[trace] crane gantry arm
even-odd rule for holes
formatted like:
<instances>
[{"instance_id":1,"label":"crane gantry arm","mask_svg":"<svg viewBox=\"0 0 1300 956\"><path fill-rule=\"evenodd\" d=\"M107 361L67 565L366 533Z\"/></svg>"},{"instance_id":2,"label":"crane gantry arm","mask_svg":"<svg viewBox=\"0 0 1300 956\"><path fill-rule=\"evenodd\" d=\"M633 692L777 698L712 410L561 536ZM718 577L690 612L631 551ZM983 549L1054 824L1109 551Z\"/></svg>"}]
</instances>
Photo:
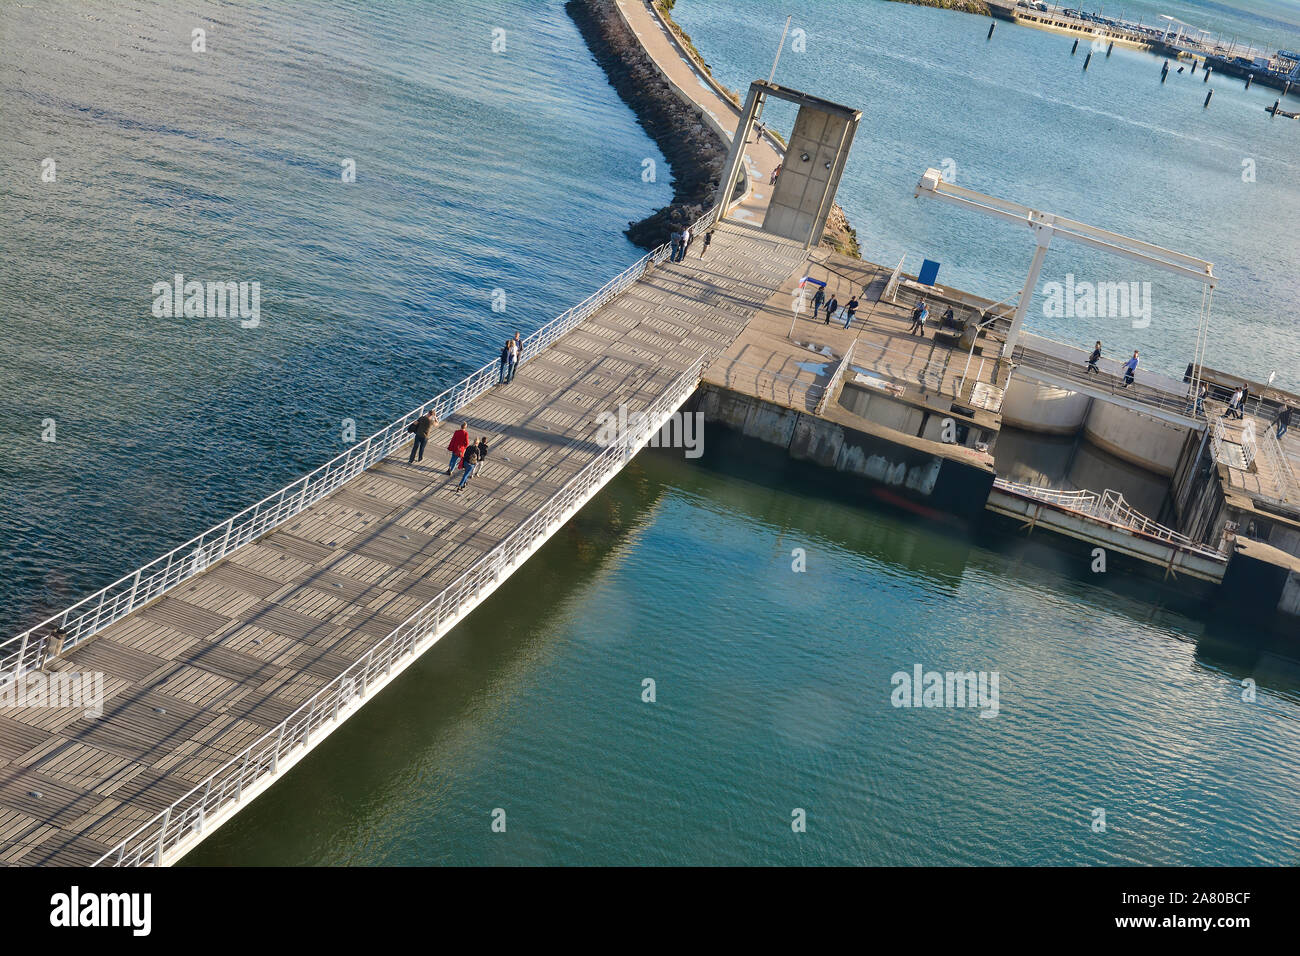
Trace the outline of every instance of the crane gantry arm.
<instances>
[{"instance_id":1,"label":"crane gantry arm","mask_svg":"<svg viewBox=\"0 0 1300 956\"><path fill-rule=\"evenodd\" d=\"M1213 289L1217 282L1211 262L1180 253L1140 240L1062 217L1042 212L1012 201L1001 199L945 182L939 170L931 168L926 170L916 188L914 196L936 199L1027 227L1033 232L1036 248L1008 335L1004 354L1010 358L1019 335L1049 247L1053 238L1060 237L1202 282L1204 286Z\"/></svg>"}]
</instances>

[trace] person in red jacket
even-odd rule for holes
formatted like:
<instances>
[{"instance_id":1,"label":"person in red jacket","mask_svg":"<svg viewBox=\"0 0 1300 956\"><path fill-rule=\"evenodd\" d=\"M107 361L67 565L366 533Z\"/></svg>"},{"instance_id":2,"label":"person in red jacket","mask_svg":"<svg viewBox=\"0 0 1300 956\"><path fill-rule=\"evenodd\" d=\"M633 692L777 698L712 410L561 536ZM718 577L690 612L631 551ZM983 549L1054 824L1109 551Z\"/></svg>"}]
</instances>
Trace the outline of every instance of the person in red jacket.
<instances>
[{"instance_id":1,"label":"person in red jacket","mask_svg":"<svg viewBox=\"0 0 1300 956\"><path fill-rule=\"evenodd\" d=\"M467 430L467 422L462 422L459 429L455 431L447 448L451 453L451 459L446 474L451 475L463 456L469 443L469 438Z\"/></svg>"}]
</instances>

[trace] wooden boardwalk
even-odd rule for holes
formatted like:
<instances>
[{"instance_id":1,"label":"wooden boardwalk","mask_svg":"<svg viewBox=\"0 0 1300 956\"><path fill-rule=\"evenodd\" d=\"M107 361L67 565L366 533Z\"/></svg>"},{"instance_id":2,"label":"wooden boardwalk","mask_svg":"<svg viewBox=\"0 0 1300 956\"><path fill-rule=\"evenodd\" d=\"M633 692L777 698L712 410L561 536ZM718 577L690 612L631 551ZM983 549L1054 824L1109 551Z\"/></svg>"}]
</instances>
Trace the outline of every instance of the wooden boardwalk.
<instances>
[{"instance_id":1,"label":"wooden boardwalk","mask_svg":"<svg viewBox=\"0 0 1300 956\"><path fill-rule=\"evenodd\" d=\"M0 708L0 863L27 865L90 865L209 777L338 676L521 524L598 453L596 417L604 411L644 409L701 356L716 356L731 343L774 291L802 270L808 255L801 246L736 223L719 230L704 260L697 241L686 263L659 265L591 318L520 367L514 383L494 388L462 411L472 437L486 436L492 448L486 464L459 495L454 488L460 476L446 477L446 446L456 422L444 422L431 437L424 463L407 464L407 451L391 455L269 534L247 545L76 647L51 665L51 670L104 674L104 715L87 718L82 708Z\"/></svg>"}]
</instances>

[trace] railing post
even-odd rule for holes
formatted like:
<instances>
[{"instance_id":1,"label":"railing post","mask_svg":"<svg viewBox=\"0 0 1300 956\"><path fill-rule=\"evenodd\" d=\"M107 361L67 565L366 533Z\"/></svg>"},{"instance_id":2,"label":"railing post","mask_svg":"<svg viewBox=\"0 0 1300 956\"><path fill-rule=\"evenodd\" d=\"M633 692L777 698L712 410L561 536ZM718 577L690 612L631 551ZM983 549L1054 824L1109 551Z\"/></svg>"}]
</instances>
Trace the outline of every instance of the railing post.
<instances>
[{"instance_id":1,"label":"railing post","mask_svg":"<svg viewBox=\"0 0 1300 956\"><path fill-rule=\"evenodd\" d=\"M23 673L25 655L29 640L30 631L23 634L14 670L14 679L17 680Z\"/></svg>"},{"instance_id":2,"label":"railing post","mask_svg":"<svg viewBox=\"0 0 1300 956\"><path fill-rule=\"evenodd\" d=\"M135 608L135 601L143 568L138 568L134 576L132 585L127 604L127 613Z\"/></svg>"},{"instance_id":3,"label":"railing post","mask_svg":"<svg viewBox=\"0 0 1300 956\"><path fill-rule=\"evenodd\" d=\"M169 823L171 812L171 806L168 806L164 812L157 845L154 856L153 865L156 867L161 865L161 859L165 840L166 830Z\"/></svg>"},{"instance_id":4,"label":"railing post","mask_svg":"<svg viewBox=\"0 0 1300 956\"><path fill-rule=\"evenodd\" d=\"M284 733L287 720L281 722L275 751L273 755L271 772L273 774L278 773L278 765L281 751L283 744Z\"/></svg>"},{"instance_id":5,"label":"railing post","mask_svg":"<svg viewBox=\"0 0 1300 956\"><path fill-rule=\"evenodd\" d=\"M240 772L237 781L235 800L236 803L240 802L242 798L243 781L251 751L246 750Z\"/></svg>"},{"instance_id":6,"label":"railing post","mask_svg":"<svg viewBox=\"0 0 1300 956\"><path fill-rule=\"evenodd\" d=\"M207 805L210 796L213 777L209 776L206 783L203 797L199 807L199 814L197 831L201 834L205 825Z\"/></svg>"}]
</instances>

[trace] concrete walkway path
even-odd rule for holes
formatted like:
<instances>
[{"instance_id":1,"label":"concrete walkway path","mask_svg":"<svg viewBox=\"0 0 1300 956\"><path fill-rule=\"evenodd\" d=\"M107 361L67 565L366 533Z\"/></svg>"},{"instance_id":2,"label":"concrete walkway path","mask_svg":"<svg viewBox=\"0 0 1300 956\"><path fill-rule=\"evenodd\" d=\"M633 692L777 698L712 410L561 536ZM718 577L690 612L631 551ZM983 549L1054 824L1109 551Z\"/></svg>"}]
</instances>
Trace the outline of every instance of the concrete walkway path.
<instances>
[{"instance_id":1,"label":"concrete walkway path","mask_svg":"<svg viewBox=\"0 0 1300 956\"><path fill-rule=\"evenodd\" d=\"M680 95L700 108L732 142L740 122L742 109L721 93L718 86L678 40L648 0L615 0L626 22L665 77ZM752 137L745 151L745 164L752 186L749 194L730 214L735 219L761 226L765 217L771 193L771 174L784 159L784 149L771 136Z\"/></svg>"}]
</instances>

